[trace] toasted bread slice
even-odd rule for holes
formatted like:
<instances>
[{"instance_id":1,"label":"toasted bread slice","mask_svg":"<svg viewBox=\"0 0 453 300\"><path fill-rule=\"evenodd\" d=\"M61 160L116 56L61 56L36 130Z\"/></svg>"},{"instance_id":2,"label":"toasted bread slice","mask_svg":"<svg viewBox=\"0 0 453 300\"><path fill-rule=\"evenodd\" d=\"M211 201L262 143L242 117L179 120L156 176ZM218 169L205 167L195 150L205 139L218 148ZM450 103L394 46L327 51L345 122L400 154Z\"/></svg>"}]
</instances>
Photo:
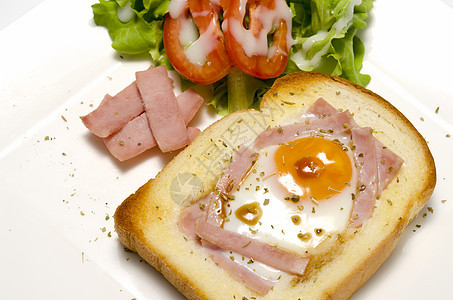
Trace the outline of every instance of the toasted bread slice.
<instances>
[{"instance_id":1,"label":"toasted bread slice","mask_svg":"<svg viewBox=\"0 0 453 300\"><path fill-rule=\"evenodd\" d=\"M161 273L188 299L239 299L255 297L259 299L344 299L349 297L366 282L392 252L403 230L427 202L435 187L436 175L434 161L426 142L410 122L394 107L384 99L372 92L345 80L318 73L303 72L291 74L277 80L271 89L265 94L261 106L261 112L253 110L240 111L229 115L211 125L165 167L161 172L124 201L115 212L115 227L120 240L127 248L136 252ZM259 133L267 128L295 121L320 96L338 109L349 109L358 125L373 128L375 137L404 160L404 164L397 175L382 193L376 203L372 217L359 228L346 229L331 247L311 259L303 277L284 275L269 293L263 296L252 291L213 262L205 250L192 240L186 238L178 228L178 219L183 208L212 191L238 145L253 141Z\"/></svg>"}]
</instances>

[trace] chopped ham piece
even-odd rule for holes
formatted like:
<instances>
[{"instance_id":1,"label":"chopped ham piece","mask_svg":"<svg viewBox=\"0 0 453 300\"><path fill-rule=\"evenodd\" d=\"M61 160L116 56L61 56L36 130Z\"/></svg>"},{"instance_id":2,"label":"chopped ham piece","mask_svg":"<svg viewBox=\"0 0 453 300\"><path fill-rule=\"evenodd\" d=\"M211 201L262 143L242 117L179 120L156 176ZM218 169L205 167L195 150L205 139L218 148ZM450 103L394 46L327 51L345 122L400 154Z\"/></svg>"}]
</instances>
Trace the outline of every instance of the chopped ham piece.
<instances>
[{"instance_id":1,"label":"chopped ham piece","mask_svg":"<svg viewBox=\"0 0 453 300\"><path fill-rule=\"evenodd\" d=\"M187 132L189 139L190 144L201 132L202 131L198 128L192 127L188 127L187 130Z\"/></svg>"},{"instance_id":2,"label":"chopped ham piece","mask_svg":"<svg viewBox=\"0 0 453 300\"><path fill-rule=\"evenodd\" d=\"M209 223L219 226L223 226L224 218L225 217L224 204L228 199L232 192L238 188L242 180L250 170L257 158L257 153L252 149L242 145L239 150L234 154L231 162L216 185L216 192L211 195L208 207L207 216L206 218Z\"/></svg>"},{"instance_id":3,"label":"chopped ham piece","mask_svg":"<svg viewBox=\"0 0 453 300\"><path fill-rule=\"evenodd\" d=\"M355 128L351 130L352 134L352 141L355 146L354 155L354 160L358 170L357 187L357 191L351 216L351 224L355 227L360 226L363 222L371 216L377 195L377 187L378 185L376 155L374 139L369 128L367 126L362 128Z\"/></svg>"},{"instance_id":4,"label":"chopped ham piece","mask_svg":"<svg viewBox=\"0 0 453 300\"><path fill-rule=\"evenodd\" d=\"M238 188L242 180L247 174L257 159L257 152L250 148L245 146L241 146L239 150L235 153L231 162L216 185L216 189L220 192L224 194L229 195L231 191L233 191Z\"/></svg>"},{"instance_id":5,"label":"chopped ham piece","mask_svg":"<svg viewBox=\"0 0 453 300\"><path fill-rule=\"evenodd\" d=\"M157 145L152 133L149 127L146 115L143 113L135 118L124 126L123 128L114 134L104 139L105 145L113 156L120 161L123 161L132 158Z\"/></svg>"},{"instance_id":6,"label":"chopped ham piece","mask_svg":"<svg viewBox=\"0 0 453 300\"><path fill-rule=\"evenodd\" d=\"M146 114L142 113L141 115L128 123L120 130L108 137L104 138L104 142L111 154L120 161L124 161L140 154L147 150L152 148L157 145L147 119ZM188 90L178 96L177 99L180 99L178 103L186 125L189 123L204 101L199 94L192 90ZM191 143L201 131L197 128L192 127L188 127L187 131Z\"/></svg>"},{"instance_id":7,"label":"chopped ham piece","mask_svg":"<svg viewBox=\"0 0 453 300\"><path fill-rule=\"evenodd\" d=\"M351 226L356 227L362 225L363 221L367 219L371 216L376 200L380 195L383 190L394 177L401 167L404 161L397 155L387 148L371 134L371 128L365 127L360 128L355 128L351 130L353 144L355 145L354 156L354 160L358 170L358 187L351 216Z\"/></svg>"},{"instance_id":8,"label":"chopped ham piece","mask_svg":"<svg viewBox=\"0 0 453 300\"><path fill-rule=\"evenodd\" d=\"M272 288L274 286L274 282L259 275L236 261L234 261L229 258L225 256L224 251L218 250L210 249L212 260L227 271L234 277L238 280L246 284L247 287L255 291L260 294L264 295L268 293Z\"/></svg>"},{"instance_id":9,"label":"chopped ham piece","mask_svg":"<svg viewBox=\"0 0 453 300\"><path fill-rule=\"evenodd\" d=\"M166 67L164 65L157 67L151 67L145 71L136 72L136 82L144 104L149 123L155 139L162 152L168 152L180 149L188 145L190 141L188 135L186 126L183 118L177 103L176 97L174 93L171 80L169 79Z\"/></svg>"},{"instance_id":10,"label":"chopped ham piece","mask_svg":"<svg viewBox=\"0 0 453 300\"><path fill-rule=\"evenodd\" d=\"M184 121L186 125L191 121L202 105L204 101L200 94L191 88L185 91L176 97L176 100Z\"/></svg>"},{"instance_id":11,"label":"chopped ham piece","mask_svg":"<svg viewBox=\"0 0 453 300\"><path fill-rule=\"evenodd\" d=\"M396 175L404 163L403 159L387 148L379 141L375 138L375 144L377 164L378 174L378 189L377 193L378 197L385 188L389 183Z\"/></svg>"},{"instance_id":12,"label":"chopped ham piece","mask_svg":"<svg viewBox=\"0 0 453 300\"><path fill-rule=\"evenodd\" d=\"M298 123L282 126L272 128L259 134L255 141L254 146L257 149L262 149L268 146L292 141L305 135L316 132L320 130L336 134L340 134L356 126L357 126L350 113L347 111L337 113L326 117L313 119L306 123Z\"/></svg>"},{"instance_id":13,"label":"chopped ham piece","mask_svg":"<svg viewBox=\"0 0 453 300\"><path fill-rule=\"evenodd\" d=\"M191 238L195 240L197 236L194 231L194 228L196 220L205 216L212 192L195 203L185 208L182 212L180 216L178 225L180 230L186 237Z\"/></svg>"},{"instance_id":14,"label":"chopped ham piece","mask_svg":"<svg viewBox=\"0 0 453 300\"><path fill-rule=\"evenodd\" d=\"M104 138L119 130L123 127L130 121L144 111L143 104L135 82L135 81L128 86L113 97L107 94L104 98L99 107L87 115L82 117L82 121L87 128L94 134L102 138Z\"/></svg>"},{"instance_id":15,"label":"chopped ham piece","mask_svg":"<svg viewBox=\"0 0 453 300\"><path fill-rule=\"evenodd\" d=\"M327 116L337 114L339 111L334 107L322 98L318 98L306 111L305 113L308 114L312 114L318 116Z\"/></svg>"},{"instance_id":16,"label":"chopped ham piece","mask_svg":"<svg viewBox=\"0 0 453 300\"><path fill-rule=\"evenodd\" d=\"M220 227L211 224L201 218L195 222L195 233L201 238L225 250L229 250L244 256L250 257L267 265L288 273L302 275L308 263L309 259L267 244L255 240L234 232L228 231Z\"/></svg>"},{"instance_id":17,"label":"chopped ham piece","mask_svg":"<svg viewBox=\"0 0 453 300\"><path fill-rule=\"evenodd\" d=\"M209 199L206 215L205 219L210 223L217 226L222 227L223 227L225 215L224 202L225 200L221 198L221 196L217 191L211 193Z\"/></svg>"}]
</instances>

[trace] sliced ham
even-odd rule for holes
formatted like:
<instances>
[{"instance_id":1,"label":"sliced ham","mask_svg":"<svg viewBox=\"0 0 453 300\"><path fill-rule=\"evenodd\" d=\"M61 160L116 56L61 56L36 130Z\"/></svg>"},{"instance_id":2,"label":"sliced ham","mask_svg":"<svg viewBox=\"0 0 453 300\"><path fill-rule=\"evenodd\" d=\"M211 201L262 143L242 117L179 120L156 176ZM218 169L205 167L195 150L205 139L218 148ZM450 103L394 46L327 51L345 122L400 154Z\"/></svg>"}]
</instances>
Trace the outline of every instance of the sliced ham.
<instances>
[{"instance_id":1,"label":"sliced ham","mask_svg":"<svg viewBox=\"0 0 453 300\"><path fill-rule=\"evenodd\" d=\"M371 133L370 128L366 127L361 128L355 128L351 130L353 143L355 147L354 154L354 160L357 167L358 174L357 183L357 190L351 215L351 224L355 227L360 226L364 220L368 219L371 215L376 201L378 185L376 155L374 139Z\"/></svg>"},{"instance_id":2,"label":"sliced ham","mask_svg":"<svg viewBox=\"0 0 453 300\"><path fill-rule=\"evenodd\" d=\"M189 139L189 143L191 143L201 132L202 131L198 128L192 127L187 127L187 132Z\"/></svg>"},{"instance_id":3,"label":"sliced ham","mask_svg":"<svg viewBox=\"0 0 453 300\"><path fill-rule=\"evenodd\" d=\"M185 91L177 96L176 100L184 121L186 125L191 121L202 105L204 101L200 94L191 88Z\"/></svg>"},{"instance_id":4,"label":"sliced ham","mask_svg":"<svg viewBox=\"0 0 453 300\"><path fill-rule=\"evenodd\" d=\"M195 223L197 219L205 217L209 201L212 193L211 193L206 196L202 198L195 203L185 208L180 215L178 225L180 230L186 237L191 238L195 240L198 237L195 233Z\"/></svg>"},{"instance_id":5,"label":"sliced ham","mask_svg":"<svg viewBox=\"0 0 453 300\"><path fill-rule=\"evenodd\" d=\"M356 126L357 126L349 111L346 111L327 116L322 118L306 119L309 121L302 123L298 123L282 126L272 128L259 134L254 143L254 147L257 149L262 149L268 146L284 143L294 140L300 137L308 135L319 131L334 134L340 134Z\"/></svg>"},{"instance_id":6,"label":"sliced ham","mask_svg":"<svg viewBox=\"0 0 453 300\"><path fill-rule=\"evenodd\" d=\"M366 127L356 128L351 130L352 140L355 147L354 154L354 161L358 171L358 189L355 197L353 209L350 220L351 226L356 227L361 226L363 222L371 216L375 205L376 200L387 185L394 178L404 162L401 158L386 147L372 135L370 128Z\"/></svg>"},{"instance_id":7,"label":"sliced ham","mask_svg":"<svg viewBox=\"0 0 453 300\"><path fill-rule=\"evenodd\" d=\"M104 138L119 130L135 117L141 114L144 110L143 104L135 82L135 81L128 86L113 97L107 94L104 98L99 107L87 115L81 118L85 126L94 134L102 138Z\"/></svg>"},{"instance_id":8,"label":"sliced ham","mask_svg":"<svg viewBox=\"0 0 453 300\"><path fill-rule=\"evenodd\" d=\"M180 149L189 144L189 138L184 120L177 103L176 97L174 93L171 80L169 79L166 67L164 65L157 67L151 67L144 71L136 72L136 81L145 109L149 124L153 133L155 139L162 152L168 152Z\"/></svg>"},{"instance_id":9,"label":"sliced ham","mask_svg":"<svg viewBox=\"0 0 453 300\"><path fill-rule=\"evenodd\" d=\"M260 294L264 295L268 293L272 288L274 286L274 282L261 276L244 266L240 263L229 258L225 256L224 251L220 250L216 250L210 249L211 257L214 262L227 271L234 277L241 282L242 282L249 288L255 291Z\"/></svg>"},{"instance_id":10,"label":"sliced ham","mask_svg":"<svg viewBox=\"0 0 453 300\"><path fill-rule=\"evenodd\" d=\"M150 128L149 127L146 115L143 113L135 118L124 126L122 129L110 136L104 139L105 145L113 156L120 161L124 161L140 154L147 150L152 148L157 145Z\"/></svg>"},{"instance_id":11,"label":"sliced ham","mask_svg":"<svg viewBox=\"0 0 453 300\"><path fill-rule=\"evenodd\" d=\"M250 257L267 265L275 268L279 270L293 274L302 275L308 263L309 259L267 244L255 240L234 232L228 231L220 227L211 224L201 218L195 222L195 233L202 239L206 240L210 243L215 245L225 250L229 250L244 256Z\"/></svg>"},{"instance_id":12,"label":"sliced ham","mask_svg":"<svg viewBox=\"0 0 453 300\"><path fill-rule=\"evenodd\" d=\"M322 98L319 98L307 109L305 113L308 114L312 114L318 116L326 116L333 115L339 112L338 110L321 97Z\"/></svg>"},{"instance_id":13,"label":"sliced ham","mask_svg":"<svg viewBox=\"0 0 453 300\"><path fill-rule=\"evenodd\" d=\"M233 155L232 160L226 169L216 185L215 190L210 197L206 219L210 223L219 226L223 226L225 214L224 207L224 203L228 201L232 191L236 190L239 186L242 180L250 170L257 159L257 153L252 149L242 145L239 150Z\"/></svg>"},{"instance_id":14,"label":"sliced ham","mask_svg":"<svg viewBox=\"0 0 453 300\"><path fill-rule=\"evenodd\" d=\"M121 129L108 137L104 138L104 142L111 154L117 159L121 161L124 161L134 157L156 146L157 145L150 127L145 113L143 113L138 117L132 120ZM177 97L178 101L177 102L186 125L189 123L201 106L203 102L203 98L197 93L190 89L181 94ZM200 129L192 127L187 127L187 133L191 143L201 131Z\"/></svg>"},{"instance_id":15,"label":"sliced ham","mask_svg":"<svg viewBox=\"0 0 453 300\"><path fill-rule=\"evenodd\" d=\"M377 193L378 197L388 184L396 175L402 166L404 162L404 160L382 144L382 143L375 138L375 144L377 164L378 174L378 188Z\"/></svg>"},{"instance_id":16,"label":"sliced ham","mask_svg":"<svg viewBox=\"0 0 453 300\"><path fill-rule=\"evenodd\" d=\"M224 194L229 195L231 191L236 190L239 186L242 180L247 174L251 168L258 157L256 151L246 146L241 146L238 151L234 154L231 162L216 185L216 189L220 192Z\"/></svg>"}]
</instances>

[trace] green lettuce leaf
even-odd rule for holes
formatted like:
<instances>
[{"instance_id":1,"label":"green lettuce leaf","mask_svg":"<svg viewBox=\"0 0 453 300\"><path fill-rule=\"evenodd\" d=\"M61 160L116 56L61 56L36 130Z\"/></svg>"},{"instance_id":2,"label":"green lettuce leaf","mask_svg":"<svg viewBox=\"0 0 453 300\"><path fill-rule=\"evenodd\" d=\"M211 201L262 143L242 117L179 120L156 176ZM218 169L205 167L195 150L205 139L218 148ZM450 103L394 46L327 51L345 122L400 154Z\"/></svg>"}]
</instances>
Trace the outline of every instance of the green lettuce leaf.
<instances>
[{"instance_id":1,"label":"green lettuce leaf","mask_svg":"<svg viewBox=\"0 0 453 300\"><path fill-rule=\"evenodd\" d=\"M369 11L372 7L372 0L363 0L357 6L358 0L289 0L289 4L293 12L293 28L292 33L296 43L291 49L289 61L284 74L302 70L307 71L317 71L345 78L364 87L368 84L370 77L360 73L362 66L364 51L363 44L356 35L358 30L367 27L366 20Z\"/></svg>"},{"instance_id":2,"label":"green lettuce leaf","mask_svg":"<svg viewBox=\"0 0 453 300\"><path fill-rule=\"evenodd\" d=\"M145 53L149 53L155 65L166 64L170 66L163 47L163 20L165 15L168 11L168 6L169 0L164 1L158 0L139 1L111 0L100 0L100 2L92 5L95 25L106 27L112 40L112 47L118 52L129 55L136 55ZM125 23L118 18L118 9L126 6L128 4L133 12L133 17Z\"/></svg>"}]
</instances>

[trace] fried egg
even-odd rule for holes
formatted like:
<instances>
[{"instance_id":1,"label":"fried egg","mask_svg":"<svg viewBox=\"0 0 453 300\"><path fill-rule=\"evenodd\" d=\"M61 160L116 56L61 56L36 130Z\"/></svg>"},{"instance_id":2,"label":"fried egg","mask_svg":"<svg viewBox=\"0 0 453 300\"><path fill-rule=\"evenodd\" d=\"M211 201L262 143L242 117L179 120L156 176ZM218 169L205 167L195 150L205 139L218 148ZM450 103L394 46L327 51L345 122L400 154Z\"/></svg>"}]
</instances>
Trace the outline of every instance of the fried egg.
<instances>
[{"instance_id":1,"label":"fried egg","mask_svg":"<svg viewBox=\"0 0 453 300\"><path fill-rule=\"evenodd\" d=\"M353 164L352 152L349 147L352 143L349 136L327 136L306 136L284 144L266 147L259 152L258 159L233 195L234 201L229 201L226 207L226 216L224 228L278 247L303 255L316 253L316 248L327 239L333 239L346 228L352 210L354 194L357 186L357 172Z\"/></svg>"}]
</instances>

